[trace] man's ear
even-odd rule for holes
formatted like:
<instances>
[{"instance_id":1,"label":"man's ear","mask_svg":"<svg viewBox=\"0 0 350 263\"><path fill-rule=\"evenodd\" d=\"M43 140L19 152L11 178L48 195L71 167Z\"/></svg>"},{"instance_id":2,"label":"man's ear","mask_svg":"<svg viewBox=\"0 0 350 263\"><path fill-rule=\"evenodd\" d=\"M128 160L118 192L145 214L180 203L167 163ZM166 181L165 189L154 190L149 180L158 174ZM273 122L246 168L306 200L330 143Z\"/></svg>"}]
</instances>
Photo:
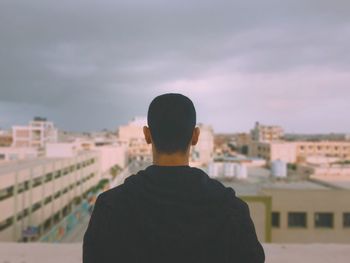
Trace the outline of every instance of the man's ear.
<instances>
[{"instance_id":1,"label":"man's ear","mask_svg":"<svg viewBox=\"0 0 350 263\"><path fill-rule=\"evenodd\" d=\"M199 127L195 127L193 131L191 142L191 145L196 145L198 141L200 133L200 131Z\"/></svg>"},{"instance_id":2,"label":"man's ear","mask_svg":"<svg viewBox=\"0 0 350 263\"><path fill-rule=\"evenodd\" d=\"M144 125L143 130L144 136L147 143L147 144L151 144L152 142L151 134L150 131L149 127L145 126Z\"/></svg>"}]
</instances>

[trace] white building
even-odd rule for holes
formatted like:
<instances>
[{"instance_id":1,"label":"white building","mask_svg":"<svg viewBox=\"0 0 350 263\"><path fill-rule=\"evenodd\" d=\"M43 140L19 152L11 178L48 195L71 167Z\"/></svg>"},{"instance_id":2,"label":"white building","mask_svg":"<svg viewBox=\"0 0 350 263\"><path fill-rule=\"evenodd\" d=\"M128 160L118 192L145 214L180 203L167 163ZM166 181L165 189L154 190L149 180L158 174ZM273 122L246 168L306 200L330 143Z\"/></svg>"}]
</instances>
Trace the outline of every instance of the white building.
<instances>
[{"instance_id":1,"label":"white building","mask_svg":"<svg viewBox=\"0 0 350 263\"><path fill-rule=\"evenodd\" d=\"M129 160L138 160L152 162L152 150L151 145L147 144L144 137L143 130L143 126L147 125L147 119L144 117L136 117L126 125L120 126L118 129L118 138L120 142L128 147L128 152Z\"/></svg>"},{"instance_id":2,"label":"white building","mask_svg":"<svg viewBox=\"0 0 350 263\"><path fill-rule=\"evenodd\" d=\"M44 147L46 143L51 142L56 142L57 140L58 134L57 130L52 122L48 122L45 118L35 117L33 121L30 122L28 126L12 126L12 132L13 142L12 146L17 147L29 147L40 148Z\"/></svg>"},{"instance_id":3,"label":"white building","mask_svg":"<svg viewBox=\"0 0 350 263\"><path fill-rule=\"evenodd\" d=\"M99 165L99 171L101 176L108 175L111 168L118 166L121 168L125 167L127 163L127 148L125 145L121 144L106 145L96 146L92 142L90 145L89 141L76 140L76 141L69 143L48 143L46 146L46 156L50 158L71 158L82 152L87 151L93 151L98 153Z\"/></svg>"},{"instance_id":4,"label":"white building","mask_svg":"<svg viewBox=\"0 0 350 263\"><path fill-rule=\"evenodd\" d=\"M34 148L22 147L0 147L0 163L3 162L13 161L29 159L33 159L38 157L38 150Z\"/></svg>"},{"instance_id":5,"label":"white building","mask_svg":"<svg viewBox=\"0 0 350 263\"><path fill-rule=\"evenodd\" d=\"M190 157L190 162L194 165L198 166L205 165L209 164L213 159L214 151L214 132L212 127L208 125L200 124L196 125L199 127L200 131L199 139L197 145L193 146L192 147Z\"/></svg>"},{"instance_id":6,"label":"white building","mask_svg":"<svg viewBox=\"0 0 350 263\"><path fill-rule=\"evenodd\" d=\"M101 174L101 176L109 176L110 174L110 169L116 166L117 166L124 169L127 164L128 159L127 152L127 148L123 145L108 145L104 146L96 147L94 150L98 152L100 161L99 163L100 167L99 169Z\"/></svg>"}]
</instances>

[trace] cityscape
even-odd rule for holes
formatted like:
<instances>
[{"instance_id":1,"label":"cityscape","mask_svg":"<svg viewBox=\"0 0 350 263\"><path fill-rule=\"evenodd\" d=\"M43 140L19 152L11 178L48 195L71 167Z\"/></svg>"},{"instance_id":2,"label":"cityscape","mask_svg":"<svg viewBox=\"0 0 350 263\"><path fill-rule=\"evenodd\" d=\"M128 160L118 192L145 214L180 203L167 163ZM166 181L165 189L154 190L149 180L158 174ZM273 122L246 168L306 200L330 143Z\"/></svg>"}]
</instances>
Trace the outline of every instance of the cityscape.
<instances>
[{"instance_id":1,"label":"cityscape","mask_svg":"<svg viewBox=\"0 0 350 263\"><path fill-rule=\"evenodd\" d=\"M197 145L191 148L190 165L204 170L211 177L234 189L237 195L249 204L251 215L254 222L259 240L266 243L350 243L350 146L350 138L348 134L312 136L301 138L297 135L285 134L283 127L266 125L256 122L250 131L230 134L216 134L210 125L197 124L201 131L200 139ZM92 133L72 133L58 130L54 123L42 117L36 117L26 125L15 125L9 130L1 130L0 135L0 211L0 241L8 242L81 242L95 201L98 194L122 183L126 177L152 164L151 146L146 143L141 127L148 124L145 117L136 117L126 124L119 127L114 131L104 131Z\"/></svg>"},{"instance_id":2,"label":"cityscape","mask_svg":"<svg viewBox=\"0 0 350 263\"><path fill-rule=\"evenodd\" d=\"M144 139L143 128L147 123L147 108L156 96L167 93L181 93L192 100L196 111L196 126L200 129L199 142L190 148L189 165L203 170L209 177L234 190L237 196L247 203L257 236L264 249L267 263L311 262L348 262L350 257L350 122L348 117L350 96L349 52L350 42L350 1L273 1L190 1L128 1L116 0L82 1L0 0L0 262L13 263L82 263L82 242L98 197L101 193L120 185L130 176L153 164L152 148Z\"/></svg>"}]
</instances>

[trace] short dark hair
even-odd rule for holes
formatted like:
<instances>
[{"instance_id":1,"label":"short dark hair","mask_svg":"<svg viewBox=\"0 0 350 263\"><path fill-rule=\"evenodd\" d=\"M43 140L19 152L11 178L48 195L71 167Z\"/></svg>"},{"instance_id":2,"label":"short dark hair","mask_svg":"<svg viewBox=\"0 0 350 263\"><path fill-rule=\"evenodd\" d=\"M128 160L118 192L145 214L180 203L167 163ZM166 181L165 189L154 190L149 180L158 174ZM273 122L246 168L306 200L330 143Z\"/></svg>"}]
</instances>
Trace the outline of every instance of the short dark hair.
<instances>
[{"instance_id":1,"label":"short dark hair","mask_svg":"<svg viewBox=\"0 0 350 263\"><path fill-rule=\"evenodd\" d=\"M168 93L155 97L149 106L147 120L150 130L153 142L157 151L163 153L185 152L189 145L196 123L196 111L193 102L187 97L181 94L173 93Z\"/></svg>"}]
</instances>

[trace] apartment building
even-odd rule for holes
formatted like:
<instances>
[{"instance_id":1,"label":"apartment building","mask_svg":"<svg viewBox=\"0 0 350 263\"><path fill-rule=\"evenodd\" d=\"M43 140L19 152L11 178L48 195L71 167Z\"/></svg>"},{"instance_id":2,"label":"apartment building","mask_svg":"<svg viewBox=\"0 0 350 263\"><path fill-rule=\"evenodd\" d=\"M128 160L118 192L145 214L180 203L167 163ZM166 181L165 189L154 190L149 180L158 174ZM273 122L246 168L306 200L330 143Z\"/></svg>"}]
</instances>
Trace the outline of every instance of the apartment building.
<instances>
[{"instance_id":1,"label":"apartment building","mask_svg":"<svg viewBox=\"0 0 350 263\"><path fill-rule=\"evenodd\" d=\"M56 142L57 140L58 134L57 130L52 122L48 122L46 118L36 117L26 126L12 126L12 135L13 141L12 146L17 147L26 147L43 148L47 142Z\"/></svg>"},{"instance_id":2,"label":"apartment building","mask_svg":"<svg viewBox=\"0 0 350 263\"><path fill-rule=\"evenodd\" d=\"M284 131L282 127L278 126L274 126L262 125L258 122L256 122L254 127L251 131L251 136L252 140L260 142L267 142L280 140L283 136L284 135Z\"/></svg>"},{"instance_id":3,"label":"apartment building","mask_svg":"<svg viewBox=\"0 0 350 263\"><path fill-rule=\"evenodd\" d=\"M0 165L0 241L19 241L23 240L23 233L29 228L33 228L37 229L38 237L42 235L65 216L70 213L93 188L100 181L99 168L99 156L97 152L87 151L70 158L41 158L30 160L11 162Z\"/></svg>"},{"instance_id":4,"label":"apartment building","mask_svg":"<svg viewBox=\"0 0 350 263\"><path fill-rule=\"evenodd\" d=\"M12 145L12 134L6 131L0 130L0 147L8 147Z\"/></svg>"},{"instance_id":5,"label":"apartment building","mask_svg":"<svg viewBox=\"0 0 350 263\"><path fill-rule=\"evenodd\" d=\"M272 178L270 171L262 168L252 167L248 169L248 177L244 179L234 180L220 179L225 186L232 187L240 198L246 201L250 209L250 213L255 226L258 237L261 242L284 243L350 243L350 180L345 184L333 185L319 181L300 180L296 181L287 179Z\"/></svg>"},{"instance_id":6,"label":"apartment building","mask_svg":"<svg viewBox=\"0 0 350 263\"><path fill-rule=\"evenodd\" d=\"M293 189L276 188L264 189L262 192L266 195L271 197L271 241L275 243L350 243L350 191L345 189L333 189L329 187L320 187L317 189L300 187Z\"/></svg>"},{"instance_id":7,"label":"apartment building","mask_svg":"<svg viewBox=\"0 0 350 263\"><path fill-rule=\"evenodd\" d=\"M282 160L289 163L305 162L309 156L317 156L334 157L342 159L350 159L350 142L346 141L327 141L305 142L301 141L293 142L280 141L270 142L258 142L254 141L250 143L249 151L249 155L253 157L260 157L266 159L267 161Z\"/></svg>"},{"instance_id":8,"label":"apartment building","mask_svg":"<svg viewBox=\"0 0 350 263\"><path fill-rule=\"evenodd\" d=\"M123 144L128 147L128 151L129 161L136 160L143 161L147 161L151 162L152 158L152 150L151 145L147 144L144 138L143 130L143 126L147 125L147 119L144 117L134 117L127 125L123 125L119 127L117 132L119 141Z\"/></svg>"},{"instance_id":9,"label":"apartment building","mask_svg":"<svg viewBox=\"0 0 350 263\"><path fill-rule=\"evenodd\" d=\"M196 125L198 126L200 130L200 134L199 139L197 145L191 147L190 162L197 165L206 165L210 163L213 159L214 151L214 133L213 128L209 125L200 124Z\"/></svg>"},{"instance_id":10,"label":"apartment building","mask_svg":"<svg viewBox=\"0 0 350 263\"><path fill-rule=\"evenodd\" d=\"M28 159L33 159L37 157L39 153L37 149L36 148L24 147L0 147L0 163L4 162L21 160Z\"/></svg>"},{"instance_id":11,"label":"apartment building","mask_svg":"<svg viewBox=\"0 0 350 263\"><path fill-rule=\"evenodd\" d=\"M309 156L320 156L335 157L343 159L350 159L350 141L321 141L319 142L297 142L296 147L296 153L299 161L303 161Z\"/></svg>"},{"instance_id":12,"label":"apartment building","mask_svg":"<svg viewBox=\"0 0 350 263\"><path fill-rule=\"evenodd\" d=\"M296 144L287 142L280 141L268 142L262 142L252 141L249 147L249 156L254 157L262 158L269 162L276 161L274 160L279 160L283 161L287 163L297 163L297 153Z\"/></svg>"}]
</instances>

